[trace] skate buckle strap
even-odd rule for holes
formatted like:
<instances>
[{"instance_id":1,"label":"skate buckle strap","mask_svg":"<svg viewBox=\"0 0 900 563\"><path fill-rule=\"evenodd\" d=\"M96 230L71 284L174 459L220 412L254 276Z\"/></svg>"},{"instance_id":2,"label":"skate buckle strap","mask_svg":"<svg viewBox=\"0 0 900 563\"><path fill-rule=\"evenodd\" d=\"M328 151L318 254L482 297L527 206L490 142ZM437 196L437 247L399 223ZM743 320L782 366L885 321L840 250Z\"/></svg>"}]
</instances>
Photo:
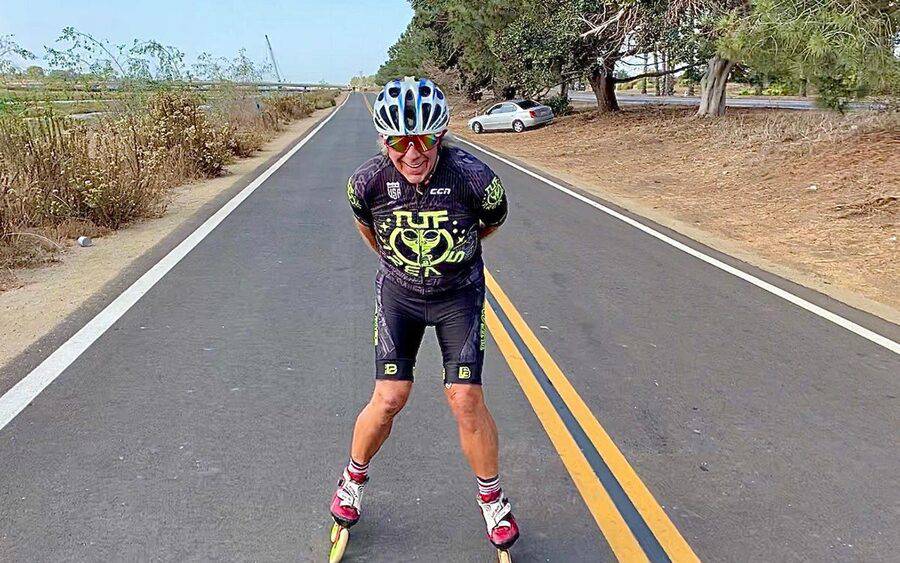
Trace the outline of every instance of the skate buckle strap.
<instances>
[{"instance_id":1,"label":"skate buckle strap","mask_svg":"<svg viewBox=\"0 0 900 563\"><path fill-rule=\"evenodd\" d=\"M507 498L501 496L495 502L486 503L479 500L478 502L482 511L489 533L498 527L510 527L509 522L505 520L506 516L511 512L511 506Z\"/></svg>"},{"instance_id":2,"label":"skate buckle strap","mask_svg":"<svg viewBox=\"0 0 900 563\"><path fill-rule=\"evenodd\" d=\"M361 497L365 484L353 481L345 470L339 490L337 492L337 496L340 500L340 506L348 507L352 507L359 510L361 505Z\"/></svg>"}]
</instances>

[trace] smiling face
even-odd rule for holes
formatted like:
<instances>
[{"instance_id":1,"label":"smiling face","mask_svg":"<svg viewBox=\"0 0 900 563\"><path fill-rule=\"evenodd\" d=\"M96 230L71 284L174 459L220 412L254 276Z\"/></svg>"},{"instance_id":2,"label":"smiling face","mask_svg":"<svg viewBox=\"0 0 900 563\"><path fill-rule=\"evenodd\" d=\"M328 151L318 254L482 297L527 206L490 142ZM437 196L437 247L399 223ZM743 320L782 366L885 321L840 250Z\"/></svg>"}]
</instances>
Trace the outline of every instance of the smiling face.
<instances>
[{"instance_id":1,"label":"smiling face","mask_svg":"<svg viewBox=\"0 0 900 563\"><path fill-rule=\"evenodd\" d=\"M411 143L405 152L401 152L386 145L388 156L398 170L410 184L418 184L424 181L430 174L436 163L440 146L440 141L429 150L422 152L417 143Z\"/></svg>"}]
</instances>

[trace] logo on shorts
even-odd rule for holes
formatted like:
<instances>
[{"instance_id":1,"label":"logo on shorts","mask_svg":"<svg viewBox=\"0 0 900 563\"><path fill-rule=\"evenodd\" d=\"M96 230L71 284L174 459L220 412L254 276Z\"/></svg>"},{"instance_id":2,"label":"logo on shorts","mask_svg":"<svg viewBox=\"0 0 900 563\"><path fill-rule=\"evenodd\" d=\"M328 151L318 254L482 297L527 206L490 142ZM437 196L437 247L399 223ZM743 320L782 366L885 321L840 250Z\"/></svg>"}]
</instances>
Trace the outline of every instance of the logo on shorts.
<instances>
[{"instance_id":1,"label":"logo on shorts","mask_svg":"<svg viewBox=\"0 0 900 563\"><path fill-rule=\"evenodd\" d=\"M386 186L388 194L391 199L395 199L399 198L400 194L400 182L387 182Z\"/></svg>"},{"instance_id":2,"label":"logo on shorts","mask_svg":"<svg viewBox=\"0 0 900 563\"><path fill-rule=\"evenodd\" d=\"M386 363L384 366L384 371L385 375L396 375L398 369L396 364L392 363Z\"/></svg>"},{"instance_id":3,"label":"logo on shorts","mask_svg":"<svg viewBox=\"0 0 900 563\"><path fill-rule=\"evenodd\" d=\"M464 380L471 378L471 372L469 366L459 366L458 375L459 379Z\"/></svg>"}]
</instances>

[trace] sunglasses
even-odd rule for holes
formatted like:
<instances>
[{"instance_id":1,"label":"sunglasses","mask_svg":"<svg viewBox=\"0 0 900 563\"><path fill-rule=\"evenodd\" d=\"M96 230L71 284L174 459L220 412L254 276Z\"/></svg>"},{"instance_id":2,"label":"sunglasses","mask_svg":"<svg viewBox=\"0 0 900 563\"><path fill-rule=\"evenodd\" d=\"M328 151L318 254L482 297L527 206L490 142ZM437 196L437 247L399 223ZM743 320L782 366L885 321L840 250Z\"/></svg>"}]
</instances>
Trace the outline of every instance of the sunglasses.
<instances>
[{"instance_id":1,"label":"sunglasses","mask_svg":"<svg viewBox=\"0 0 900 563\"><path fill-rule=\"evenodd\" d=\"M422 152L426 152L435 146L442 138L445 133L438 133L434 134L415 135L399 136L385 136L385 142L387 146L399 152L405 153L411 144L416 143L418 149Z\"/></svg>"}]
</instances>

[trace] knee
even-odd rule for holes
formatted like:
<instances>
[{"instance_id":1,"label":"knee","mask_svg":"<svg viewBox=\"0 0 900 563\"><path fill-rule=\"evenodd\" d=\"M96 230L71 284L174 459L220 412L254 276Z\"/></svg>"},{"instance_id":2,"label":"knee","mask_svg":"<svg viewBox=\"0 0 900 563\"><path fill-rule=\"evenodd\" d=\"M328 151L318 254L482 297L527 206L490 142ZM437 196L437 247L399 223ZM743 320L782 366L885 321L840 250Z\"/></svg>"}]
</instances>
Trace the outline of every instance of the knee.
<instances>
[{"instance_id":1,"label":"knee","mask_svg":"<svg viewBox=\"0 0 900 563\"><path fill-rule=\"evenodd\" d=\"M401 392L386 392L376 391L370 402L375 410L385 418L392 418L402 410L406 403L408 394Z\"/></svg>"},{"instance_id":2,"label":"knee","mask_svg":"<svg viewBox=\"0 0 900 563\"><path fill-rule=\"evenodd\" d=\"M483 397L478 386L457 384L451 386L447 393L450 406L455 417L461 424L469 423L475 420L480 416L484 408Z\"/></svg>"}]
</instances>

